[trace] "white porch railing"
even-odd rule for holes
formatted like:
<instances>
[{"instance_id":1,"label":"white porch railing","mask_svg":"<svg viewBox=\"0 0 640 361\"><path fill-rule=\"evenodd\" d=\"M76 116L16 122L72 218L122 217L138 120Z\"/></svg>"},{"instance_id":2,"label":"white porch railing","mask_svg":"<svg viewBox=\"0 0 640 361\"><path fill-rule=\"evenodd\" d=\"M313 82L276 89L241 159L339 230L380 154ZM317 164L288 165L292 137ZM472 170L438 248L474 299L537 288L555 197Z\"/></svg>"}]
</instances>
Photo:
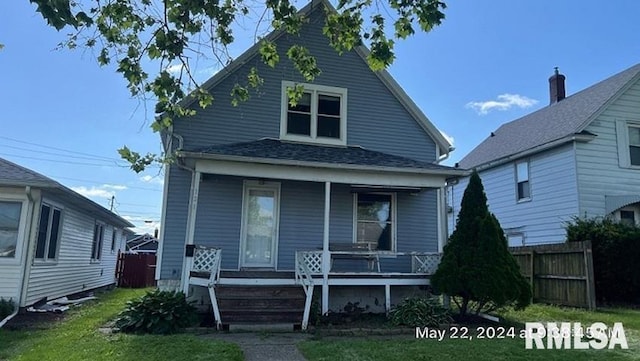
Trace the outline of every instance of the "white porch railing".
<instances>
[{"instance_id":1,"label":"white porch railing","mask_svg":"<svg viewBox=\"0 0 640 361\"><path fill-rule=\"evenodd\" d=\"M302 284L306 297L302 323L301 327L303 331L307 329L315 284L312 276L312 272L308 266L309 265L313 265L313 267L321 267L321 262L322 254L320 251L320 261L315 260L315 255L306 252L296 252L295 257L295 275L296 283Z\"/></svg>"},{"instance_id":2,"label":"white porch railing","mask_svg":"<svg viewBox=\"0 0 640 361\"><path fill-rule=\"evenodd\" d=\"M210 297L215 318L218 330L222 327L222 322L215 292L215 287L220 279L221 249L196 245L193 250L193 257L186 258L191 262L189 269L190 271L188 284L206 287ZM208 277L201 277L207 275L208 273Z\"/></svg>"},{"instance_id":3,"label":"white porch railing","mask_svg":"<svg viewBox=\"0 0 640 361\"><path fill-rule=\"evenodd\" d=\"M436 271L438 267L441 260L442 254L440 253L421 253L415 252L411 253L412 269L412 273L416 273L429 275L433 275Z\"/></svg>"},{"instance_id":4,"label":"white porch railing","mask_svg":"<svg viewBox=\"0 0 640 361\"><path fill-rule=\"evenodd\" d=\"M441 259L442 255L441 253L424 252L397 252L392 254L393 257L410 257L411 267L411 273L418 274L430 275L434 274L437 269ZM299 279L299 275L298 264L304 264L311 275L322 275L322 251L318 250L319 251L296 251L296 279ZM330 252L331 256L336 255L343 256L349 252L340 251L338 252ZM359 251L356 251L352 253L357 256ZM384 269L378 272L384 273Z\"/></svg>"}]
</instances>

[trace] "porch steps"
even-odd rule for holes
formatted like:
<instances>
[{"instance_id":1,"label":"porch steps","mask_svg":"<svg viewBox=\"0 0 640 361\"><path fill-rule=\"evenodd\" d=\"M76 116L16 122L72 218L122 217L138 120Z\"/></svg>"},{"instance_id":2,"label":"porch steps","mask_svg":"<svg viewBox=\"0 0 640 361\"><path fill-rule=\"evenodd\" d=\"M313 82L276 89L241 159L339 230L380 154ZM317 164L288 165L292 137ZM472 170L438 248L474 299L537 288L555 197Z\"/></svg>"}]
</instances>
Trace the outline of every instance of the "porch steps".
<instances>
[{"instance_id":1,"label":"porch steps","mask_svg":"<svg viewBox=\"0 0 640 361\"><path fill-rule=\"evenodd\" d=\"M305 302L305 295L301 286L231 286L225 285L216 287L216 294L221 317L223 324L280 324L284 323L301 324L303 315Z\"/></svg>"}]
</instances>

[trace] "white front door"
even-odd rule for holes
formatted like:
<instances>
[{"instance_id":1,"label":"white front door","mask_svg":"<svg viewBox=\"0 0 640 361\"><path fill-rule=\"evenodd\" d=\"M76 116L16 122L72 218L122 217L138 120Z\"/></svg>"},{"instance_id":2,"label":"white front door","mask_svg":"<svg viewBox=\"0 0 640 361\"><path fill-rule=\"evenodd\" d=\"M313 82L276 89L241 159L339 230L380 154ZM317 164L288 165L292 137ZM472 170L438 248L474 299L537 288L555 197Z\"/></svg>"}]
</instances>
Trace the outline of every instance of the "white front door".
<instances>
[{"instance_id":1,"label":"white front door","mask_svg":"<svg viewBox=\"0 0 640 361\"><path fill-rule=\"evenodd\" d=\"M278 231L279 207L279 183L251 182L245 182L244 188L241 244L240 261L240 266L246 268L250 267L259 268L275 268L276 262Z\"/></svg>"}]
</instances>

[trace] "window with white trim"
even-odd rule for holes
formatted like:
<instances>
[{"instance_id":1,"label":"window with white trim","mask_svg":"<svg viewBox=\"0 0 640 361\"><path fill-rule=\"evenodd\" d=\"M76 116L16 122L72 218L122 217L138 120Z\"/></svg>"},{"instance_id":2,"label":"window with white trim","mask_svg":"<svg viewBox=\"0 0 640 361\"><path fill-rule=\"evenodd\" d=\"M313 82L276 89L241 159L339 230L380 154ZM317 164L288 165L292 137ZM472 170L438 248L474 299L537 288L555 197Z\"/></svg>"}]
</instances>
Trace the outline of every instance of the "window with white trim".
<instances>
[{"instance_id":1,"label":"window with white trim","mask_svg":"<svg viewBox=\"0 0 640 361\"><path fill-rule=\"evenodd\" d=\"M630 164L633 166L640 166L640 125L634 125L629 125L628 128L629 148Z\"/></svg>"},{"instance_id":2,"label":"window with white trim","mask_svg":"<svg viewBox=\"0 0 640 361\"><path fill-rule=\"evenodd\" d=\"M346 116L347 89L311 84L297 84L293 82L283 81L282 86L282 110L280 135L281 139L340 145L346 145ZM287 90L297 85L301 85L305 88L302 97L294 104L290 103Z\"/></svg>"},{"instance_id":3,"label":"window with white trim","mask_svg":"<svg viewBox=\"0 0 640 361\"><path fill-rule=\"evenodd\" d=\"M525 246L524 235L523 233L509 233L511 234L507 234L507 239L509 248L510 247L512 247Z\"/></svg>"},{"instance_id":4,"label":"window with white trim","mask_svg":"<svg viewBox=\"0 0 640 361\"><path fill-rule=\"evenodd\" d=\"M18 246L18 242L22 208L22 202L6 201L0 201L0 259L5 258L15 258L16 254L16 250Z\"/></svg>"},{"instance_id":5,"label":"window with white trim","mask_svg":"<svg viewBox=\"0 0 640 361\"><path fill-rule=\"evenodd\" d=\"M61 231L62 209L46 203L42 203L41 207L37 238L36 246L35 259L39 260L48 261L55 260L57 256L58 245Z\"/></svg>"},{"instance_id":6,"label":"window with white trim","mask_svg":"<svg viewBox=\"0 0 640 361\"><path fill-rule=\"evenodd\" d=\"M115 252L116 248L117 240L119 231L117 228L113 227L112 230L111 247L110 246L111 252Z\"/></svg>"},{"instance_id":7,"label":"window with white trim","mask_svg":"<svg viewBox=\"0 0 640 361\"><path fill-rule=\"evenodd\" d=\"M517 185L516 187L517 201L525 200L530 199L530 193L529 170L529 162L527 161L516 162L516 181Z\"/></svg>"},{"instance_id":8,"label":"window with white trim","mask_svg":"<svg viewBox=\"0 0 640 361\"><path fill-rule=\"evenodd\" d=\"M355 193L355 236L355 242L360 243L366 243L370 245L372 249L383 251L393 251L396 249L395 240L395 230L396 198L395 194L377 193Z\"/></svg>"},{"instance_id":9,"label":"window with white trim","mask_svg":"<svg viewBox=\"0 0 640 361\"><path fill-rule=\"evenodd\" d=\"M91 259L93 261L99 261L101 258L102 250L104 235L104 225L100 223L95 223L94 230L92 246Z\"/></svg>"},{"instance_id":10,"label":"window with white trim","mask_svg":"<svg viewBox=\"0 0 640 361\"><path fill-rule=\"evenodd\" d=\"M631 226L640 224L640 208L636 205L631 205L622 208L615 212L614 211L614 216L617 221Z\"/></svg>"}]
</instances>

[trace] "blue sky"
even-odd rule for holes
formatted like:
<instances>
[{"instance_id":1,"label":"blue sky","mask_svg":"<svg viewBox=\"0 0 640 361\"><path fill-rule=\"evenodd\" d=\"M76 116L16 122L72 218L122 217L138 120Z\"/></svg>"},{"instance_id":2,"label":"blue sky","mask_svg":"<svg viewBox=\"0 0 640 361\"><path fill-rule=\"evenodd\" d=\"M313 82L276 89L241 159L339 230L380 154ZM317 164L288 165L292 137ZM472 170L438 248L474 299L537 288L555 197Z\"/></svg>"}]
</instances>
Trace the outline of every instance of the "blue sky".
<instances>
[{"instance_id":1,"label":"blue sky","mask_svg":"<svg viewBox=\"0 0 640 361\"><path fill-rule=\"evenodd\" d=\"M548 79L556 65L567 78L567 91L569 95L640 62L640 1L631 0L608 2L590 0L574 1L531 0L527 1L498 0L486 1L449 1L445 23L428 34L419 34L396 45L396 61L389 71L437 127L454 139L456 150L446 164L453 164L471 150L501 124L548 105ZM59 33L47 26L28 0L13 0L0 3L0 42L6 46L0 53L0 103L3 111L0 117L0 156L49 176L108 207L111 196L115 196L115 210L145 230L151 231L160 221L162 193L162 178L157 168L136 175L119 161L116 149L125 144L138 151L160 152L158 136L152 133L145 120L151 116L152 103L147 114L144 105L131 98L120 75L111 68L100 68L91 53L83 50L53 50L65 37L65 31ZM238 53L250 43L252 37L237 35L242 42L233 49ZM201 75L211 71L206 65L202 65Z\"/></svg>"}]
</instances>

